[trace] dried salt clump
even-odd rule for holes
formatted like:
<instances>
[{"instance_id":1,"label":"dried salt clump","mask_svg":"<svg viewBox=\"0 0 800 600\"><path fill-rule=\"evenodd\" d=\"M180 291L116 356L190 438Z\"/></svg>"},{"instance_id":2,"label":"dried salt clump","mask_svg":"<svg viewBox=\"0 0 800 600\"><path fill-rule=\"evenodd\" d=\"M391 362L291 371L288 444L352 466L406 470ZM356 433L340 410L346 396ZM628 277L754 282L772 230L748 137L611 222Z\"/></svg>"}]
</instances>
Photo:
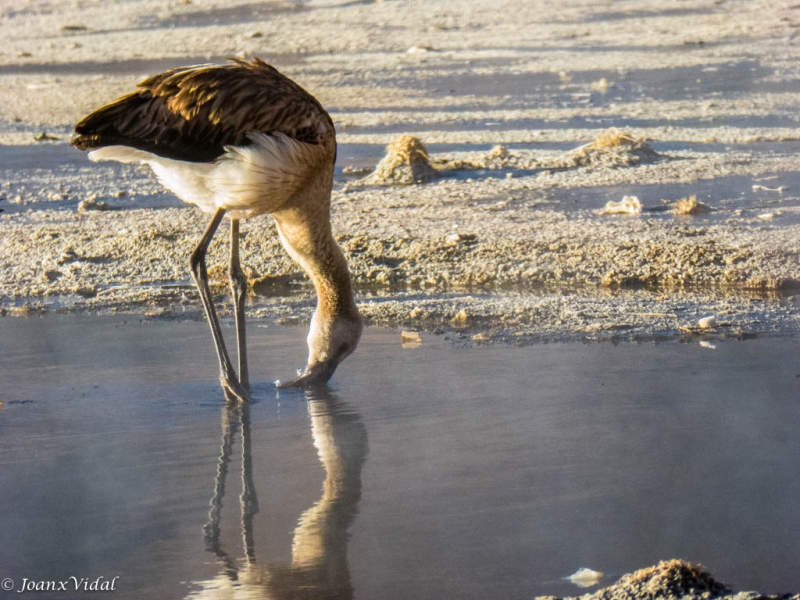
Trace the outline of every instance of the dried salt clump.
<instances>
[{"instance_id":1,"label":"dried salt clump","mask_svg":"<svg viewBox=\"0 0 800 600\"><path fill-rule=\"evenodd\" d=\"M529 164L519 162L518 157L511 154L507 146L501 145L494 145L489 152L482 156L477 158L456 159L444 158L439 158L434 161L435 169L442 171L467 171L484 169L495 170L502 169L507 167L520 168L533 168L539 165L535 161ZM507 173L507 177L513 174Z\"/></svg>"},{"instance_id":2,"label":"dried salt clump","mask_svg":"<svg viewBox=\"0 0 800 600\"><path fill-rule=\"evenodd\" d=\"M35 136L34 135L34 140L37 141L55 141L60 139L59 137L50 135L46 131L42 131L39 135Z\"/></svg>"},{"instance_id":3,"label":"dried salt clump","mask_svg":"<svg viewBox=\"0 0 800 600\"><path fill-rule=\"evenodd\" d=\"M613 84L604 77L597 81L591 84L591 89L598 92L602 93L606 93L610 88Z\"/></svg>"},{"instance_id":4,"label":"dried salt clump","mask_svg":"<svg viewBox=\"0 0 800 600\"><path fill-rule=\"evenodd\" d=\"M699 319L698 323L698 327L704 329L708 329L715 328L717 324L716 320L714 316L710 316Z\"/></svg>"},{"instance_id":5,"label":"dried salt clump","mask_svg":"<svg viewBox=\"0 0 800 600\"><path fill-rule=\"evenodd\" d=\"M404 135L387 147L387 153L377 166L374 172L358 182L363 184L380 185L405 185L428 182L437 176L437 172L430 163L426 147L418 138L408 135Z\"/></svg>"},{"instance_id":6,"label":"dried salt clump","mask_svg":"<svg viewBox=\"0 0 800 600\"><path fill-rule=\"evenodd\" d=\"M573 168L581 166L600 167L617 167L651 163L656 161L661 157L649 145L644 138L639 138L628 132L621 132L613 128L604 132L591 142L566 153L555 161L551 168Z\"/></svg>"},{"instance_id":7,"label":"dried salt clump","mask_svg":"<svg viewBox=\"0 0 800 600\"><path fill-rule=\"evenodd\" d=\"M692 195L687 198L683 198L675 202L672 206L671 213L678 215L692 215L703 214L711 212L712 208L706 204L697 200L696 196Z\"/></svg>"},{"instance_id":8,"label":"dried salt clump","mask_svg":"<svg viewBox=\"0 0 800 600\"><path fill-rule=\"evenodd\" d=\"M457 327L462 327L466 326L467 322L468 322L469 316L466 310L462 308L455 316L451 321L451 324Z\"/></svg>"},{"instance_id":9,"label":"dried salt clump","mask_svg":"<svg viewBox=\"0 0 800 600\"><path fill-rule=\"evenodd\" d=\"M94 194L79 203L78 208L78 212L97 211L108 211L111 207L107 202L98 200L96 194Z\"/></svg>"},{"instance_id":10,"label":"dried salt clump","mask_svg":"<svg viewBox=\"0 0 800 600\"><path fill-rule=\"evenodd\" d=\"M671 598L689 597L694 598L712 598L729 591L728 587L715 580L706 569L699 565L695 565L682 560L661 561L657 566L646 568L624 576L614 585L597 592L593 596L616 599Z\"/></svg>"},{"instance_id":11,"label":"dried salt clump","mask_svg":"<svg viewBox=\"0 0 800 600\"><path fill-rule=\"evenodd\" d=\"M612 214L629 214L634 215L641 214L642 210L642 205L637 196L625 196L620 202L610 201L603 208L595 212L599 215Z\"/></svg>"},{"instance_id":12,"label":"dried salt clump","mask_svg":"<svg viewBox=\"0 0 800 600\"><path fill-rule=\"evenodd\" d=\"M780 186L776 188L770 188L765 186L757 185L752 186L753 191L762 191L777 192L782 193L788 191L788 187L784 186Z\"/></svg>"},{"instance_id":13,"label":"dried salt clump","mask_svg":"<svg viewBox=\"0 0 800 600\"><path fill-rule=\"evenodd\" d=\"M510 157L509 151L507 147L503 145L494 145L486 156L487 159L502 160L506 160Z\"/></svg>"}]
</instances>

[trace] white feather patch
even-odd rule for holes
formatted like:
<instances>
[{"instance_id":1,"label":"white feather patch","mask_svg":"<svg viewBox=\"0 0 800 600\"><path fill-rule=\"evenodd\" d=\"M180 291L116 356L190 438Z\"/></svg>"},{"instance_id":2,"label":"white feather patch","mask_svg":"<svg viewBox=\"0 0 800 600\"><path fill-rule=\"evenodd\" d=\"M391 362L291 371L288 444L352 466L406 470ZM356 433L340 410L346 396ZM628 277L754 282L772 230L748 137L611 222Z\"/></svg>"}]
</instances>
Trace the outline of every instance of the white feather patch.
<instances>
[{"instance_id":1,"label":"white feather patch","mask_svg":"<svg viewBox=\"0 0 800 600\"><path fill-rule=\"evenodd\" d=\"M219 206L214 195L207 185L208 176L212 173L216 165L212 163L204 163L181 161L157 157L147 162L163 186L173 192L179 198L187 203L194 204L206 212L215 212Z\"/></svg>"},{"instance_id":2,"label":"white feather patch","mask_svg":"<svg viewBox=\"0 0 800 600\"><path fill-rule=\"evenodd\" d=\"M149 165L162 185L185 202L195 205L207 212L215 212L219 207L231 212L231 217L238 218L273 212L280 209L304 183L323 158L325 151L322 147L299 142L279 132L271 134L252 133L248 136L253 144L246 147L230 146L225 148L225 154L214 163L189 162L165 158L149 152L121 145L104 147L88 153L92 161L112 160L124 163L140 163Z\"/></svg>"},{"instance_id":3,"label":"white feather patch","mask_svg":"<svg viewBox=\"0 0 800 600\"><path fill-rule=\"evenodd\" d=\"M162 185L183 201L197 206L207 212L214 212L217 207L214 194L207 185L207 177L212 172L216 165L212 163L200 163L176 160L162 157L149 152L121 145L100 148L89 153L89 158L94 161L112 160L124 163L140 163L149 165Z\"/></svg>"},{"instance_id":4,"label":"white feather patch","mask_svg":"<svg viewBox=\"0 0 800 600\"><path fill-rule=\"evenodd\" d=\"M126 163L146 162L155 155L148 152L121 145L103 147L92 151L88 153L89 159L95 162L110 160Z\"/></svg>"},{"instance_id":5,"label":"white feather patch","mask_svg":"<svg viewBox=\"0 0 800 600\"><path fill-rule=\"evenodd\" d=\"M225 147L226 153L219 159L216 167L209 177L209 187L216 193L218 205L233 210L243 210L252 215L274 212L280 209L307 180L312 171L317 168L324 151L321 147L299 142L279 132L270 134L250 133L251 145L242 147Z\"/></svg>"}]
</instances>

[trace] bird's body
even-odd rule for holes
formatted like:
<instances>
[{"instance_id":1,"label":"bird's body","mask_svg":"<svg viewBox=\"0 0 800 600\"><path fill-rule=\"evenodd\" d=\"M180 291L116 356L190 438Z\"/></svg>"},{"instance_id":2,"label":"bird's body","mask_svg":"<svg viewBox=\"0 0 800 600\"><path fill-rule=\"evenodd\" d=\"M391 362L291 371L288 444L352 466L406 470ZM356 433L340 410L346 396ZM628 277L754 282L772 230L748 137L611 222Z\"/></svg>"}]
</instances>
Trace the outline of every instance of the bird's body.
<instances>
[{"instance_id":1,"label":"bird's body","mask_svg":"<svg viewBox=\"0 0 800 600\"><path fill-rule=\"evenodd\" d=\"M89 115L78 124L73 145L82 150L92 150L91 160L112 160L149 164L163 185L184 201L198 206L208 213L224 208L232 219L276 212L316 176L331 180L336 151L335 132L329 115L314 98L272 67L257 59L251 62L237 60L225 65L203 65L174 69L147 79L139 84L137 91L127 95Z\"/></svg>"},{"instance_id":2,"label":"bird's body","mask_svg":"<svg viewBox=\"0 0 800 600\"><path fill-rule=\"evenodd\" d=\"M291 383L305 385L327 381L340 361L354 349L361 332L361 320L354 303L346 261L334 240L330 226L330 199L336 150L333 122L316 99L262 60L236 60L224 65L202 65L175 69L144 80L135 91L95 111L78 123L72 145L90 151L90 159L148 164L164 186L185 201L215 215L192 258L192 266L220 355L223 385L236 388L206 282L204 256L211 239L225 213L232 219L231 284L236 302L239 339L241 387L247 388L246 364L241 361L244 350L244 280L238 261L238 220L268 213L274 216L283 246L311 277L317 291L318 303L309 335L309 361L304 375ZM242 390L234 390L234 396L243 396Z\"/></svg>"}]
</instances>

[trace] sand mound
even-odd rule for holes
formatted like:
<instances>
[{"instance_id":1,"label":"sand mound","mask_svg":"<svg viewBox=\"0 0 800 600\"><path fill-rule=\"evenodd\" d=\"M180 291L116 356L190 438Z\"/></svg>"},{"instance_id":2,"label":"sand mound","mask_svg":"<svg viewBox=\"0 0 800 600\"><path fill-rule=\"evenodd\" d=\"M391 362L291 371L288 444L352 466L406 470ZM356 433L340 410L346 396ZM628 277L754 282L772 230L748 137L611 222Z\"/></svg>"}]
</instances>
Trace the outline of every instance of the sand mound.
<instances>
[{"instance_id":1,"label":"sand mound","mask_svg":"<svg viewBox=\"0 0 800 600\"><path fill-rule=\"evenodd\" d=\"M568 152L554 162L549 168L603 167L620 167L651 163L656 161L661 157L649 145L645 139L636 137L628 132L621 132L613 128L604 132L590 143Z\"/></svg>"},{"instance_id":2,"label":"sand mound","mask_svg":"<svg viewBox=\"0 0 800 600\"><path fill-rule=\"evenodd\" d=\"M624 576L615 584L589 595L582 596L582 600L648 600L680 598L684 600L722 597L730 593L730 589L722 583L716 581L704 567L681 560L662 561L658 565L645 568Z\"/></svg>"},{"instance_id":3,"label":"sand mound","mask_svg":"<svg viewBox=\"0 0 800 600\"><path fill-rule=\"evenodd\" d=\"M727 586L716 581L704 567L679 560L661 561L658 565L642 569L622 577L616 584L600 591L595 595L599 598L618 599L634 599L661 598L670 596L701 595L709 591L711 597L728 592Z\"/></svg>"},{"instance_id":4,"label":"sand mound","mask_svg":"<svg viewBox=\"0 0 800 600\"><path fill-rule=\"evenodd\" d=\"M609 129L590 142L555 158L535 158L522 156L511 152L506 146L496 145L487 153L476 158L456 159L441 157L431 163L425 145L417 138L406 134L387 147L387 154L376 167L375 171L356 183L368 185L406 185L416 183L423 183L448 172L484 170L574 169L579 167L602 168L612 168L651 163L661 158L644 139L635 136L629 132L621 132L615 129Z\"/></svg>"},{"instance_id":5,"label":"sand mound","mask_svg":"<svg viewBox=\"0 0 800 600\"><path fill-rule=\"evenodd\" d=\"M506 146L496 145L485 155L472 159L453 159L444 157L436 159L433 164L439 172L478 170L504 170L573 169L581 167L600 168L615 168L656 162L662 157L651 148L645 139L636 137L631 132L621 132L615 129L609 129L601 134L593 141L556 157L538 158L511 152Z\"/></svg>"},{"instance_id":6,"label":"sand mound","mask_svg":"<svg viewBox=\"0 0 800 600\"><path fill-rule=\"evenodd\" d=\"M387 153L373 172L358 183L373 185L406 185L418 183L424 183L437 177L438 173L430 163L426 147L418 138L408 135L404 135L387 147Z\"/></svg>"},{"instance_id":7,"label":"sand mound","mask_svg":"<svg viewBox=\"0 0 800 600\"><path fill-rule=\"evenodd\" d=\"M528 166L520 162L517 156L512 155L506 146L502 145L495 145L489 152L482 156L475 159L460 159L440 158L434 161L435 167L441 171L463 171L487 169L488 170L510 168L525 168Z\"/></svg>"}]
</instances>

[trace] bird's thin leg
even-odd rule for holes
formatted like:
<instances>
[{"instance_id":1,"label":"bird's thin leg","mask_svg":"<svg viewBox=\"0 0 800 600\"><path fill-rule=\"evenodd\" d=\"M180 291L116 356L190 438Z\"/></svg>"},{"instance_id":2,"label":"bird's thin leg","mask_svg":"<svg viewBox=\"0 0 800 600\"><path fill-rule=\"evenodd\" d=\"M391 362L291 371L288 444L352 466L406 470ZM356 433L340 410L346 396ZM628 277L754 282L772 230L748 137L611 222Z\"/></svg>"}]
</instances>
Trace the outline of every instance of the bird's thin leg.
<instances>
[{"instance_id":1,"label":"bird's thin leg","mask_svg":"<svg viewBox=\"0 0 800 600\"><path fill-rule=\"evenodd\" d=\"M231 219L230 259L229 270L230 287L232 295L236 326L239 369L239 381L243 389L250 390L249 381L246 341L245 307L246 291L246 279L240 265L239 248L239 219Z\"/></svg>"},{"instance_id":2,"label":"bird's thin leg","mask_svg":"<svg viewBox=\"0 0 800 600\"><path fill-rule=\"evenodd\" d=\"M220 325L212 300L208 282L208 277L205 259L208 247L225 213L224 209L218 209L208 226L195 250L191 256L191 269L209 322L216 347L220 365L220 381L228 400L248 401L248 395L238 382L225 346Z\"/></svg>"}]
</instances>

